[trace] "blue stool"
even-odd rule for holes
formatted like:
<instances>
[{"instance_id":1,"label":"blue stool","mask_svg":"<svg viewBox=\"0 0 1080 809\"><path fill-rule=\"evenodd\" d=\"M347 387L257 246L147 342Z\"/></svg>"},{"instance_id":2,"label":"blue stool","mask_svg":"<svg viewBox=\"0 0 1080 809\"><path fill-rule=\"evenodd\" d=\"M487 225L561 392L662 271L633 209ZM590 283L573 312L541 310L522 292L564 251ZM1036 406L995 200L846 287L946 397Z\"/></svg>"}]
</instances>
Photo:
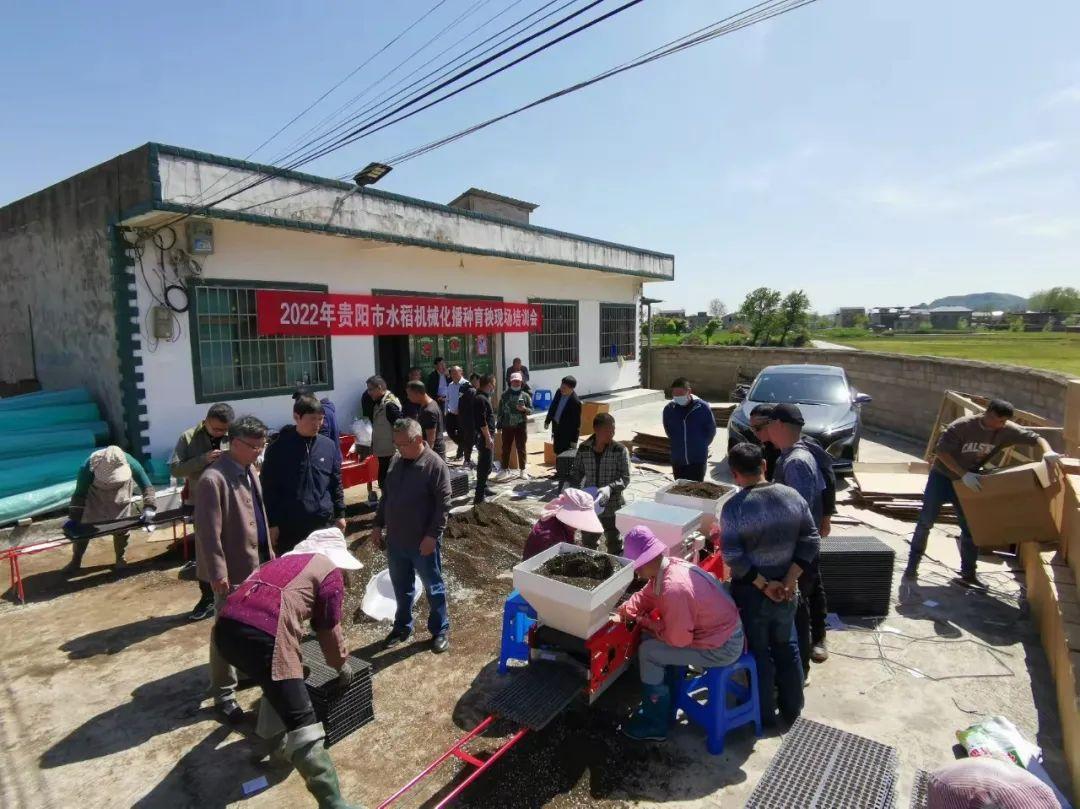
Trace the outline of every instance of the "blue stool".
<instances>
[{"instance_id":1,"label":"blue stool","mask_svg":"<svg viewBox=\"0 0 1080 809\"><path fill-rule=\"evenodd\" d=\"M673 687L672 720L681 709L689 720L705 729L707 736L707 750L714 755L723 754L726 732L753 721L757 737L763 736L758 693L758 682L755 659L745 651L737 661L726 667L707 668L700 676L688 678L686 667L668 667L668 684ZM732 676L741 671L747 672L749 688L735 681ZM694 693L707 689L707 701L703 704L694 699ZM728 695L733 696L733 705L728 705Z\"/></svg>"},{"instance_id":2,"label":"blue stool","mask_svg":"<svg viewBox=\"0 0 1080 809\"><path fill-rule=\"evenodd\" d=\"M502 637L498 671L501 675L507 672L507 662L511 660L528 661L530 657L527 639L528 630L537 621L537 614L517 590L513 590L506 600L504 605Z\"/></svg>"},{"instance_id":3,"label":"blue stool","mask_svg":"<svg viewBox=\"0 0 1080 809\"><path fill-rule=\"evenodd\" d=\"M552 401L553 394L550 389L538 389L533 394L533 407L534 411L542 412L548 410Z\"/></svg>"}]
</instances>

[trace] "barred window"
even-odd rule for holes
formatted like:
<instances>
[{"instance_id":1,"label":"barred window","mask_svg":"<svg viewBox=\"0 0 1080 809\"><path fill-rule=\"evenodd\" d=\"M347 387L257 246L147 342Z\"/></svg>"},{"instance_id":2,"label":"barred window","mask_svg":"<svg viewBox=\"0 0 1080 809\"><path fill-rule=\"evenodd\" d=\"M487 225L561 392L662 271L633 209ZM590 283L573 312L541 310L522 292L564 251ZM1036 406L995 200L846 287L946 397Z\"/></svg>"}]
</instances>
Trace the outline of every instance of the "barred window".
<instances>
[{"instance_id":1,"label":"barred window","mask_svg":"<svg viewBox=\"0 0 1080 809\"><path fill-rule=\"evenodd\" d=\"M600 362L615 362L618 358L635 359L636 306L632 304L620 304L600 303L599 332Z\"/></svg>"},{"instance_id":2,"label":"barred window","mask_svg":"<svg viewBox=\"0 0 1080 809\"><path fill-rule=\"evenodd\" d=\"M534 370L575 366L579 364L579 314L577 301L560 301L531 300L528 302L542 305L542 329L538 332L529 332L529 367Z\"/></svg>"},{"instance_id":3,"label":"barred window","mask_svg":"<svg viewBox=\"0 0 1080 809\"><path fill-rule=\"evenodd\" d=\"M193 286L190 324L196 401L202 403L224 399L238 399L291 393L297 384L309 385L313 390L324 390L333 387L330 337L260 336L257 328L256 289L281 288L277 285L254 282L235 284L211 281ZM315 291L325 291L325 287L304 286Z\"/></svg>"}]
</instances>

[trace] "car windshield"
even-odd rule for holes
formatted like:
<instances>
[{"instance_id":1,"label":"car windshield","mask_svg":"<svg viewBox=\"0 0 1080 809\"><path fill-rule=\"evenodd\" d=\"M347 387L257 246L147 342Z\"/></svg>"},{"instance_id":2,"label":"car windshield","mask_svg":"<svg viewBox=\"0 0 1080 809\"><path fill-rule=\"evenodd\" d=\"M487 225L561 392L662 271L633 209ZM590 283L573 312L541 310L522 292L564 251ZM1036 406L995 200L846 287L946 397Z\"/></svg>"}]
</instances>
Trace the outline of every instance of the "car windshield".
<instances>
[{"instance_id":1,"label":"car windshield","mask_svg":"<svg viewBox=\"0 0 1080 809\"><path fill-rule=\"evenodd\" d=\"M748 396L751 401L774 403L831 404L846 404L851 402L849 391L842 376L808 373L760 374Z\"/></svg>"}]
</instances>

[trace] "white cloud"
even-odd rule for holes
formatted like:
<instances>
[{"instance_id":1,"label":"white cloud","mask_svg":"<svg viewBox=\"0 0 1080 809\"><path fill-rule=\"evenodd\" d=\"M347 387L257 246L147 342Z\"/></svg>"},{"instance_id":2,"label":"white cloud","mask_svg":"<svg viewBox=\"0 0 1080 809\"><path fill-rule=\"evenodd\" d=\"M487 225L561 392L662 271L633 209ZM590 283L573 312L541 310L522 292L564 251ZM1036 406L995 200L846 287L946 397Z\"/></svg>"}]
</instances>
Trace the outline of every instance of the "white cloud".
<instances>
[{"instance_id":1,"label":"white cloud","mask_svg":"<svg viewBox=\"0 0 1080 809\"><path fill-rule=\"evenodd\" d=\"M1031 166L1046 162L1058 152L1059 142L1051 140L1040 140L1018 145L961 169L959 173L963 178L976 179Z\"/></svg>"}]
</instances>

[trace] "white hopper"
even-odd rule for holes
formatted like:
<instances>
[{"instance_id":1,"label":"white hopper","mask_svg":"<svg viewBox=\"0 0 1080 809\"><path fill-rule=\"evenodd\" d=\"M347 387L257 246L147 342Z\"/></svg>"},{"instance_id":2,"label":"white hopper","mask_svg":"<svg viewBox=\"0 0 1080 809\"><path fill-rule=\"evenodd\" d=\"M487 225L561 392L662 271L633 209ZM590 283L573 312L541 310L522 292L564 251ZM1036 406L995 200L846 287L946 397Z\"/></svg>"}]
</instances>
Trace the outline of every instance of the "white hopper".
<instances>
[{"instance_id":1,"label":"white hopper","mask_svg":"<svg viewBox=\"0 0 1080 809\"><path fill-rule=\"evenodd\" d=\"M738 488L733 484L709 481L723 490L723 494L717 499L705 498L670 492L672 489L681 484L693 483L695 482L679 479L666 485L657 491L655 495L655 502L670 505L693 509L702 512L701 531L707 534L719 516L719 510L722 505Z\"/></svg>"},{"instance_id":2,"label":"white hopper","mask_svg":"<svg viewBox=\"0 0 1080 809\"><path fill-rule=\"evenodd\" d=\"M513 567L513 585L537 613L538 617L544 624L585 640L606 623L609 614L633 579L633 566L629 559L613 556L620 568L616 573L591 591L563 582L545 577L536 572L547 560L560 554L586 552L601 556L605 554L568 543L560 543Z\"/></svg>"},{"instance_id":3,"label":"white hopper","mask_svg":"<svg viewBox=\"0 0 1080 809\"><path fill-rule=\"evenodd\" d=\"M697 530L702 520L702 513L697 510L645 500L639 500L628 504L616 512L616 526L623 535L637 525L642 525L650 529L670 550L680 545L689 534Z\"/></svg>"}]
</instances>

